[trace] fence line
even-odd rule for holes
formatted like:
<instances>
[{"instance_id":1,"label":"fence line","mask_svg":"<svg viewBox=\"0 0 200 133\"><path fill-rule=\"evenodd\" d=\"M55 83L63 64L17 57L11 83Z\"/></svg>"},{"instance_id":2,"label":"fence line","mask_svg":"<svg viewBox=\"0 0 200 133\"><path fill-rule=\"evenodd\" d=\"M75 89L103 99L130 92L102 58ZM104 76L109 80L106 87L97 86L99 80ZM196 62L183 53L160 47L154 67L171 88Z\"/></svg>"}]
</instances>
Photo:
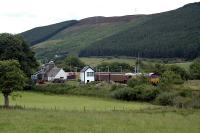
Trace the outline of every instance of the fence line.
<instances>
[{"instance_id":1,"label":"fence line","mask_svg":"<svg viewBox=\"0 0 200 133\"><path fill-rule=\"evenodd\" d=\"M86 112L95 111L100 112L115 111L125 111L123 112L132 111L137 111L150 110L163 109L163 107L148 107L144 108L132 109L124 106L120 107L112 106L114 107L105 107L104 109L102 108L100 109L96 108L92 108L94 109L84 106L80 106L80 108L68 109L65 107L61 108L57 106L45 107L46 106L38 107L34 106L32 107L24 105L19 105L15 104L14 106L10 106L10 108L8 109L15 110L25 110L23 109L32 110L42 110L47 111L45 110L56 111L75 111ZM7 109L9 108L0 107L3 109Z\"/></svg>"}]
</instances>

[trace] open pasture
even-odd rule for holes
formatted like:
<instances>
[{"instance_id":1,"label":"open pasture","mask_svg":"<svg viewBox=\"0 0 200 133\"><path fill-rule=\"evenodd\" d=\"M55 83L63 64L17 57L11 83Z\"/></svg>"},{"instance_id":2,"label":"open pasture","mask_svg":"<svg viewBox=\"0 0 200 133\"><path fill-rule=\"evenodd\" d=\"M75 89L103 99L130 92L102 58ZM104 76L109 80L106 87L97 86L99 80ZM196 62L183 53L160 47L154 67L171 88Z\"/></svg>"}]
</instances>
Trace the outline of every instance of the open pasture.
<instances>
[{"instance_id":1,"label":"open pasture","mask_svg":"<svg viewBox=\"0 0 200 133\"><path fill-rule=\"evenodd\" d=\"M133 110L137 110L149 108L153 108L157 107L157 106L146 103L133 102L117 101L119 100L107 99L90 97L82 96L60 95L51 95L39 93L29 92L22 92L20 93L22 97L19 97L14 100L13 101L11 97L10 99L11 105L18 105L22 106L26 108L46 109L57 110L76 111L81 111L85 110L90 111L102 111L121 110L127 110L125 111ZM0 104L3 104L2 98L1 97Z\"/></svg>"},{"instance_id":2,"label":"open pasture","mask_svg":"<svg viewBox=\"0 0 200 133\"><path fill-rule=\"evenodd\" d=\"M25 109L0 109L0 133L130 133L131 132L142 133L199 133L200 129L199 122L200 124L200 112L197 110L184 110L169 108L167 107L165 108L145 103L133 102L123 102L115 100L98 98L87 97L79 96L57 95L50 95L38 93L28 92L23 92L21 98L17 98L15 101L11 100L11 105L18 105L25 106ZM1 99L0 104L3 104ZM85 110L83 109L85 106Z\"/></svg>"}]
</instances>

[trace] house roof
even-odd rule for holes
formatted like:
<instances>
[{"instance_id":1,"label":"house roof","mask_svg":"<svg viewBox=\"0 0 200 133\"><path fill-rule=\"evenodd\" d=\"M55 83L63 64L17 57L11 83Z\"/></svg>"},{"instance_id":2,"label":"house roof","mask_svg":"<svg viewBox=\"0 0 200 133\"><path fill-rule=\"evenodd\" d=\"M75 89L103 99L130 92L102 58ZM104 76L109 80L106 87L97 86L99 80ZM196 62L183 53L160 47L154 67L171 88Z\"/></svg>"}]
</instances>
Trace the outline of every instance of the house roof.
<instances>
[{"instance_id":1,"label":"house roof","mask_svg":"<svg viewBox=\"0 0 200 133\"><path fill-rule=\"evenodd\" d=\"M89 66L85 66L80 72L84 72L90 68L91 69L94 71L94 69Z\"/></svg>"},{"instance_id":2,"label":"house roof","mask_svg":"<svg viewBox=\"0 0 200 133\"><path fill-rule=\"evenodd\" d=\"M62 68L60 68L55 67L51 69L47 74L48 77L55 77L61 69Z\"/></svg>"}]
</instances>

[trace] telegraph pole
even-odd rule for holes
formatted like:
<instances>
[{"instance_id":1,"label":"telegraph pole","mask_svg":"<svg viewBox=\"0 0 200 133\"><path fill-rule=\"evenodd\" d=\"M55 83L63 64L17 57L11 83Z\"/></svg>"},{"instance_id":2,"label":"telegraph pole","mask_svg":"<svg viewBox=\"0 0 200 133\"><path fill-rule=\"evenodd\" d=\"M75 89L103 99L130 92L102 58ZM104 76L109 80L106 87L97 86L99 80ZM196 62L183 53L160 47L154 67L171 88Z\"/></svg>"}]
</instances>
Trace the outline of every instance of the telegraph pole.
<instances>
[{"instance_id":1,"label":"telegraph pole","mask_svg":"<svg viewBox=\"0 0 200 133\"><path fill-rule=\"evenodd\" d=\"M140 68L139 63L139 59L140 61L139 54L138 52L138 66L137 70L138 68L137 72L138 74L140 70L139 66Z\"/></svg>"}]
</instances>

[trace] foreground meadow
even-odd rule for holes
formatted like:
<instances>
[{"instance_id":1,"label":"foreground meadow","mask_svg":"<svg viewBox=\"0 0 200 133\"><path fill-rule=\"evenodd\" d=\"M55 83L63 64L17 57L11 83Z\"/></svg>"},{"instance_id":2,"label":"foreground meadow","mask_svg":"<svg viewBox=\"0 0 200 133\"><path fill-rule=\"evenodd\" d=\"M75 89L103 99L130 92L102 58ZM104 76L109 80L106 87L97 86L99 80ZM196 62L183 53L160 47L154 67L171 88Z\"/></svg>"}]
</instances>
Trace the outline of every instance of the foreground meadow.
<instances>
[{"instance_id":1,"label":"foreground meadow","mask_svg":"<svg viewBox=\"0 0 200 133\"><path fill-rule=\"evenodd\" d=\"M200 111L196 110L183 110L166 107L155 106L150 104L145 103L133 102L124 102L115 100L98 98L87 97L79 96L57 95L50 95L38 93L27 92L22 93L22 97L15 100L11 100L11 105L18 105L25 106L25 108L19 109L0 109L0 133L199 133L200 129ZM0 100L0 104L2 104L2 100Z\"/></svg>"},{"instance_id":2,"label":"foreground meadow","mask_svg":"<svg viewBox=\"0 0 200 133\"><path fill-rule=\"evenodd\" d=\"M159 112L155 111L145 112L139 112L109 111L105 112L89 111L84 112L82 111L61 111L39 110L0 110L0 132L3 133L199 133L200 129L200 112L193 112L187 111L179 112L164 111Z\"/></svg>"},{"instance_id":3,"label":"foreground meadow","mask_svg":"<svg viewBox=\"0 0 200 133\"><path fill-rule=\"evenodd\" d=\"M149 109L155 108L159 107L151 104L136 102L128 102L110 99L99 98L83 96L62 95L53 95L40 93L30 92L22 92L20 93L21 97L19 97L14 100L10 97L10 104L12 105L16 105L21 106L26 108L43 109L57 110L76 111L82 111L86 110L93 111L101 111L120 110L124 110L128 111L133 110L139 110L148 108ZM0 99L0 103L2 106L3 102L2 99Z\"/></svg>"}]
</instances>

